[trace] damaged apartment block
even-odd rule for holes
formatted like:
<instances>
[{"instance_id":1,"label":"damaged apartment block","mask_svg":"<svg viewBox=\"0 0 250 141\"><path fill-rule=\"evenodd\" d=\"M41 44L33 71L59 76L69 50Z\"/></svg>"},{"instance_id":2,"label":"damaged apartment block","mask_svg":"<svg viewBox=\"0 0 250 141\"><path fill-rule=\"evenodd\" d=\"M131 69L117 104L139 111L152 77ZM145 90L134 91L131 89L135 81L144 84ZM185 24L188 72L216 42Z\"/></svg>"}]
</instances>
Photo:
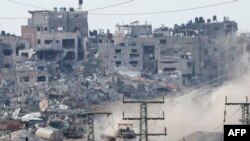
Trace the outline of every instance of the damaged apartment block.
<instances>
[{"instance_id":1,"label":"damaged apartment block","mask_svg":"<svg viewBox=\"0 0 250 141\"><path fill-rule=\"evenodd\" d=\"M42 60L58 62L61 66L65 66L65 64L72 65L72 63L82 60L86 55L86 44L88 33L88 23L87 19L88 13L84 11L77 11L73 8L66 9L65 7L61 7L60 9L54 8L54 11L49 11L45 10L39 11L28 11L32 16L32 18L28 20L28 25L22 27L22 37L30 40L31 44L34 48L38 60Z\"/></svg>"},{"instance_id":2,"label":"damaged apartment block","mask_svg":"<svg viewBox=\"0 0 250 141\"><path fill-rule=\"evenodd\" d=\"M17 85L22 87L25 86L31 87L38 86L36 87L40 90L47 90L47 85L49 78L49 76L47 68L45 68L45 66L39 62L29 61L24 62L26 63L21 63L17 64L16 68L16 72L15 76L16 76Z\"/></svg>"},{"instance_id":3,"label":"damaged apartment block","mask_svg":"<svg viewBox=\"0 0 250 141\"><path fill-rule=\"evenodd\" d=\"M217 17L213 15L212 19L207 19L207 22L203 17L195 18L193 22L192 20L185 24L177 25L177 24L172 28L163 26L152 31L152 26L147 24L141 24L137 21L126 25L117 25L117 30L112 38L107 38L108 34L99 33L98 40L98 57L103 62L102 66L106 74L122 71L134 71L139 73L158 74L158 75L162 74L170 79L175 79L185 84L197 83L215 78L227 73L235 65L239 63L241 54L239 52L240 48L237 47L237 42L235 34L238 29L236 22L230 20L226 16L222 22L217 21Z\"/></svg>"},{"instance_id":4,"label":"damaged apartment block","mask_svg":"<svg viewBox=\"0 0 250 141\"><path fill-rule=\"evenodd\" d=\"M13 35L8 34L10 33L5 33L5 31L2 31L0 37L0 81L5 80L15 80L15 76L16 64L23 61L28 60L32 57L32 52L29 41L20 37Z\"/></svg>"}]
</instances>

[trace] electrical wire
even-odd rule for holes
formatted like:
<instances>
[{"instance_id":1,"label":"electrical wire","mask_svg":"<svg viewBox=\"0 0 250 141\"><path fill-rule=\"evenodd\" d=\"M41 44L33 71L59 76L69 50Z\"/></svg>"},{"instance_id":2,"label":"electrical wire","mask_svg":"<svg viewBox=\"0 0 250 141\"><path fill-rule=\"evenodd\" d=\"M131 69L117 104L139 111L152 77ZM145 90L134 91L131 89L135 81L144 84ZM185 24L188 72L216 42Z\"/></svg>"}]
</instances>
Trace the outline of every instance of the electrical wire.
<instances>
[{"instance_id":1,"label":"electrical wire","mask_svg":"<svg viewBox=\"0 0 250 141\"><path fill-rule=\"evenodd\" d=\"M241 72L243 70L238 70L232 69L232 70L220 76L214 78L210 80L205 81L194 86L182 89L183 90L178 91L178 93L174 91L175 92L171 92L167 93L168 94L163 97L166 97L168 95L174 95L174 94L180 97L185 96L185 93L189 93L198 91L203 89L207 89L209 88L204 88L197 90L196 89L206 86L207 84L213 82L222 78L224 78L232 74L233 73ZM158 100L162 97L153 99L151 100ZM236 88L228 88L231 89L238 89ZM222 89L225 90L227 89Z\"/></svg>"},{"instance_id":2,"label":"electrical wire","mask_svg":"<svg viewBox=\"0 0 250 141\"><path fill-rule=\"evenodd\" d=\"M237 87L227 88L223 89L225 88L222 89L218 89L221 91L233 90L238 89L250 89L250 86L246 86L242 87Z\"/></svg>"},{"instance_id":3,"label":"electrical wire","mask_svg":"<svg viewBox=\"0 0 250 141\"><path fill-rule=\"evenodd\" d=\"M130 0L128 1L127 1L115 4L111 5L98 8L90 9L85 11L95 11L105 9L114 7L122 5L136 1L134 0Z\"/></svg>"},{"instance_id":4,"label":"electrical wire","mask_svg":"<svg viewBox=\"0 0 250 141\"><path fill-rule=\"evenodd\" d=\"M241 109L241 107L239 108L230 116L229 117L227 120L229 120L235 116L237 112ZM224 125L224 123L221 124L212 130L214 131L218 129Z\"/></svg>"},{"instance_id":5,"label":"electrical wire","mask_svg":"<svg viewBox=\"0 0 250 141\"><path fill-rule=\"evenodd\" d=\"M124 16L128 15L126 16L137 15L151 15L160 14L173 13L180 12L189 11L201 9L215 7L223 5L225 5L237 2L238 1L240 0L232 0L230 1L219 3L213 4L201 6L188 8L182 9L173 10L165 11L148 12L138 13L115 13L117 14L113 13L90 13L88 14L95 15L104 15L117 16L126 15Z\"/></svg>"},{"instance_id":6,"label":"electrical wire","mask_svg":"<svg viewBox=\"0 0 250 141\"><path fill-rule=\"evenodd\" d=\"M212 130L216 130L225 124L221 124L218 126L192 126L178 127L170 127L173 128L210 128L217 127ZM235 116L236 114L241 108L237 109L227 120L229 120ZM239 89L246 88L250 88L250 86L246 86L248 87L240 87L230 88L233 89ZM159 111L161 111L163 107L162 105ZM153 125L151 123L150 127L153 127L155 129ZM229 89L222 89L225 90L231 90ZM114 118L117 120L118 117ZM120 114L119 118L121 116Z\"/></svg>"},{"instance_id":7,"label":"electrical wire","mask_svg":"<svg viewBox=\"0 0 250 141\"><path fill-rule=\"evenodd\" d=\"M169 96L173 96L174 95L179 97L179 98L187 95L184 93L197 93L195 92L205 89L209 89L207 88L201 88L203 87L207 85L209 83L213 82L222 78L224 78L233 73L241 72L243 70L238 70L232 69L231 71L222 75L207 81L205 81L194 86L182 89L183 90L178 91L178 94L176 91L167 93L166 94L164 97L167 97L169 94ZM157 97L159 98L151 99L152 100L158 100L162 98L163 97ZM239 90L241 88L249 88L247 87L238 87ZM238 88L230 88L228 90L233 89L237 89ZM227 90L228 89L221 89L223 90ZM200 88L199 90L196 89Z\"/></svg>"},{"instance_id":8,"label":"electrical wire","mask_svg":"<svg viewBox=\"0 0 250 141\"><path fill-rule=\"evenodd\" d=\"M85 11L94 11L101 10L105 9L119 6L127 4L136 1L134 0L131 0L123 2L110 5L102 7L91 9ZM36 8L44 10L51 10L51 9L43 7L33 5L21 2L19 2L12 0L8 0L9 2L25 6Z\"/></svg>"},{"instance_id":9,"label":"electrical wire","mask_svg":"<svg viewBox=\"0 0 250 141\"><path fill-rule=\"evenodd\" d=\"M46 10L51 10L51 9L43 7L33 5L21 2L14 1L12 0L8 0L9 2L21 5L35 8Z\"/></svg>"},{"instance_id":10,"label":"electrical wire","mask_svg":"<svg viewBox=\"0 0 250 141\"><path fill-rule=\"evenodd\" d=\"M217 127L212 130L213 131L219 129L220 127L224 125L223 123L218 126L167 126L170 128L208 128ZM226 120L228 120L232 119L241 108L242 107L238 108L233 114L232 112L232 116L231 114L228 119Z\"/></svg>"},{"instance_id":11,"label":"electrical wire","mask_svg":"<svg viewBox=\"0 0 250 141\"><path fill-rule=\"evenodd\" d=\"M182 126L184 127L180 126L176 127L178 126L168 126L171 128L208 128L217 127L213 129L213 131L218 129L219 128L225 124L221 124L218 126ZM228 120L232 119L241 108L242 107L239 108L231 115L230 116L227 120Z\"/></svg>"},{"instance_id":12,"label":"electrical wire","mask_svg":"<svg viewBox=\"0 0 250 141\"><path fill-rule=\"evenodd\" d=\"M183 9L176 10L166 11L155 12L147 13L137 13L121 14L112 14L113 15L143 15L156 14L169 13L176 12L187 11L199 9L204 8L212 7L216 6L223 5L231 3L238 1L240 0L235 0L233 1L225 2L223 3L215 4L204 6L191 8ZM117 4L116 4L109 6L93 9L88 10L88 11L92 11L104 9L111 7L117 6L120 5L134 1L134 0L125 2ZM7 0L10 2L11 2L27 6L31 6L35 8L43 9L47 9L48 8L40 7L36 6L23 3L19 2L14 2L16 1ZM0 18L1 19L28 19L26 18ZM100 14L103 15L112 15L110 14L104 13L105 14ZM89 13L92 14L99 14L97 13ZM209 80L208 82L210 82Z\"/></svg>"},{"instance_id":13,"label":"electrical wire","mask_svg":"<svg viewBox=\"0 0 250 141\"><path fill-rule=\"evenodd\" d=\"M99 15L116 16L120 16L125 15L123 16L142 15L150 15L161 14L172 13L188 11L196 10L201 9L215 7L223 5L225 5L237 2L240 0L233 0L229 1L220 3L210 4L211 5L206 5L195 7L180 9L165 11L148 12L138 13L91 13L91 12L87 14L94 15ZM102 7L88 10L86 11L95 11L110 8L122 5L133 2L136 0L131 0L129 1L128 1L111 5L109 6ZM45 10L50 10L50 9L43 7L33 5L21 2L14 1L12 0L7 0L10 2L21 5L25 6L34 7L32 8L37 8Z\"/></svg>"},{"instance_id":14,"label":"electrical wire","mask_svg":"<svg viewBox=\"0 0 250 141\"><path fill-rule=\"evenodd\" d=\"M187 90L192 90L206 85L211 82L213 82L222 78L226 78L224 77L231 75L233 73L240 72L243 70L237 70L239 71L232 69L231 71L222 75L207 81L205 81L199 84L192 87L187 88L180 91L179 92L179 93L183 93L189 91ZM169 94L173 93L173 94L177 92L172 92Z\"/></svg>"},{"instance_id":15,"label":"electrical wire","mask_svg":"<svg viewBox=\"0 0 250 141\"><path fill-rule=\"evenodd\" d=\"M241 110L241 107L240 107L230 116L229 116L227 120L229 120L233 118L235 116L237 112Z\"/></svg>"}]
</instances>

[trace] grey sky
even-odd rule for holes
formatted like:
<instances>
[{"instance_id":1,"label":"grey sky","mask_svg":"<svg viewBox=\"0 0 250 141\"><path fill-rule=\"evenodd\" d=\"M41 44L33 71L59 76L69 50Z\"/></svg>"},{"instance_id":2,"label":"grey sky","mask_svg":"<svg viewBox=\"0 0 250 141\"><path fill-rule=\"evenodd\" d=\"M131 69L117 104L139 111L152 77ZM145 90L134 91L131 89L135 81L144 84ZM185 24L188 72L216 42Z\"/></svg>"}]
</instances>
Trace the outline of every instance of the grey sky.
<instances>
[{"instance_id":1,"label":"grey sky","mask_svg":"<svg viewBox=\"0 0 250 141\"><path fill-rule=\"evenodd\" d=\"M218 19L222 20L224 16L229 16L231 20L238 21L239 31L250 31L250 0L238 0L240 1L231 4L208 8L182 12L162 14L153 15L119 16L111 16L89 15L89 29L109 29L114 30L117 23L129 23L138 20L142 23L146 21L151 24L152 24L154 28L162 25L163 24L167 26L172 26L176 23L180 24L185 23L195 17L203 16L205 19L210 18L214 15L217 15ZM136 1L127 4L112 8L95 11L92 12L105 13L136 13L145 12L164 11L195 7L230 1L232 0L134 0ZM25 6L12 3L7 0L0 0L0 18L20 18L30 17L28 10L41 10L39 9ZM53 7L71 7L78 8L78 0L13 0L16 1L23 2L29 4L53 9ZM26 19L10 20L0 19L0 29L6 30L7 32L14 33L20 36L20 26L28 24ZM129 0L84 0L84 10L92 9L127 1Z\"/></svg>"}]
</instances>

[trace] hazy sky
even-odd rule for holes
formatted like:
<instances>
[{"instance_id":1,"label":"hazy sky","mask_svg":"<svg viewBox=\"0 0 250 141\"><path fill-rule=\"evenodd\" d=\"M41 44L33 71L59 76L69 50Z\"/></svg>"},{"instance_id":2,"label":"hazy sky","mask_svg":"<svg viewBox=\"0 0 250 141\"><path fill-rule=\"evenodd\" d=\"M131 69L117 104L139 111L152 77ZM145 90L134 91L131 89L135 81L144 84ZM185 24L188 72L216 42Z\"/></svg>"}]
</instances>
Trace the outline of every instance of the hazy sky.
<instances>
[{"instance_id":1,"label":"hazy sky","mask_svg":"<svg viewBox=\"0 0 250 141\"><path fill-rule=\"evenodd\" d=\"M176 23L180 24L188 21L197 17L203 16L205 19L210 18L216 14L219 20L223 20L223 16L228 16L232 20L238 22L239 31L250 31L250 0L239 0L236 2L225 5L214 7L189 11L161 14L154 15L116 16L105 16L95 15L89 14L89 26L90 30L95 29L109 29L114 30L117 23L130 23L137 20L143 23L146 21L150 24L152 24L154 28L161 26L163 24L167 26L172 26ZM133 0L135 1L123 5L106 9L95 11L91 11L97 13L137 13L146 12L165 11L183 9L202 6L230 1L233 0ZM42 10L40 9L31 7L17 4L9 2L9 0L0 0L0 30L2 29L8 32L13 33L20 35L20 25L27 25L27 19L1 19L2 18L26 18L31 17L27 10ZM71 7L78 8L78 0L11 0L26 3L32 5L53 9L53 7ZM83 10L93 9L106 6L123 2L127 1L129 0L84 0Z\"/></svg>"}]
</instances>

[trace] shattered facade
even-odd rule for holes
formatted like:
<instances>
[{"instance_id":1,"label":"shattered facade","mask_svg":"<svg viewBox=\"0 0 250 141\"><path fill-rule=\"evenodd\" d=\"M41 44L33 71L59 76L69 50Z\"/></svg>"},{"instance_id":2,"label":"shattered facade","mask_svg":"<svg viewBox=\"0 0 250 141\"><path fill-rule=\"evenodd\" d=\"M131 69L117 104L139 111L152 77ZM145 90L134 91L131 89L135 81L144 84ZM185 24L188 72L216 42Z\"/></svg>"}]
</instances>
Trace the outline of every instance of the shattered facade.
<instances>
[{"instance_id":1,"label":"shattered facade","mask_svg":"<svg viewBox=\"0 0 250 141\"><path fill-rule=\"evenodd\" d=\"M49 78L48 70L41 62L37 63L33 61L25 61L27 62L17 64L16 69L16 75L15 73L16 78L16 82L18 86L22 87L26 86L31 87L36 87L41 90L46 90L48 86L47 86Z\"/></svg>"},{"instance_id":2,"label":"shattered facade","mask_svg":"<svg viewBox=\"0 0 250 141\"><path fill-rule=\"evenodd\" d=\"M94 121L99 119L93 116L114 107L119 109L117 102L123 98L123 103L130 103L124 101L124 96L133 99L153 99L168 95L174 103L180 104L178 100L172 99L172 94L181 99L182 93L191 93L184 98L200 102L201 94L207 98L208 94L214 89L207 82L205 86L197 85L212 80L219 83L229 78L224 76L241 69L243 61L250 66L250 35L236 36L237 23L226 18L222 22L218 22L216 16L206 21L203 17L195 18L194 22L190 20L187 24L176 25L172 28L163 26L152 31L152 25L146 24L141 24L137 21L124 25L117 25L117 30L113 35L108 29L106 34L102 29L97 34L97 30L88 32L88 12L82 11L81 6L83 1L79 0L79 9L54 8L54 11L43 10L39 11L29 11L32 17L26 26L22 26L22 37L1 33L0 40L0 103L1 107L0 118L5 119L1 122L9 126L10 120L16 121L18 125L24 122L28 123L25 128L17 127L12 132L12 140L18 140L22 139L37 140L41 139L60 140L64 138L81 138L85 135L89 136L91 127L94 134ZM148 119L147 114L142 118L143 114L147 113L146 101L131 101L131 103L144 103L140 108L146 111L140 110L140 119ZM0 140L8 137L0 133ZM150 103L163 103L153 101ZM128 127L123 131L129 131ZM109 121L105 123L110 125Z\"/></svg>"},{"instance_id":3,"label":"shattered facade","mask_svg":"<svg viewBox=\"0 0 250 141\"><path fill-rule=\"evenodd\" d=\"M0 36L0 81L5 80L15 80L15 76L16 64L20 62L22 62L29 59L29 54L24 51L31 49L29 41L20 37L14 35L6 34L3 30L2 33Z\"/></svg>"},{"instance_id":4,"label":"shattered facade","mask_svg":"<svg viewBox=\"0 0 250 141\"><path fill-rule=\"evenodd\" d=\"M125 42L123 42L117 45L114 45L111 40L106 40L98 39L100 40L98 41L103 43L99 44L99 48L98 53L99 51L99 56L103 62L103 64L107 64L102 68L106 71L109 72L113 72L129 70L136 71L140 71L143 69L142 52L143 51L140 46L140 44L137 45L134 41L129 42L128 41L126 45Z\"/></svg>"},{"instance_id":5,"label":"shattered facade","mask_svg":"<svg viewBox=\"0 0 250 141\"><path fill-rule=\"evenodd\" d=\"M28 11L32 16L32 18L28 20L28 26L22 26L22 37L30 40L37 54L37 58L40 60L45 60L62 61L69 60L75 62L79 60L83 60L85 56L86 43L86 39L88 35L88 24L87 17L88 13L83 11L77 11L73 8L66 9L65 7L61 7L60 10L54 7L54 11Z\"/></svg>"},{"instance_id":6,"label":"shattered facade","mask_svg":"<svg viewBox=\"0 0 250 141\"><path fill-rule=\"evenodd\" d=\"M103 36L99 36L98 45L98 57L103 63L103 68L107 74L123 70L124 71L129 70L157 74L163 73L172 78L181 78L184 84L193 81L204 81L216 78L224 74L228 73L233 66L240 64L242 52L238 51L242 48L237 45L236 32L238 30L237 23L226 18L222 22L218 22L215 15L212 20L208 19L206 23L202 17L198 18L195 18L195 22L190 21L186 24L179 25L175 25L174 28L162 27L152 31L151 25L140 25L132 23L132 25L126 25L122 26L118 25L118 30L112 39Z\"/></svg>"},{"instance_id":7,"label":"shattered facade","mask_svg":"<svg viewBox=\"0 0 250 141\"><path fill-rule=\"evenodd\" d=\"M152 25L148 25L147 23L143 24L139 24L139 23L140 22L137 21L133 22L128 25L118 25L120 24L116 25L116 26L118 30L118 31L122 31L126 30L128 35L130 35L130 37L134 38L145 35L152 35Z\"/></svg>"}]
</instances>

